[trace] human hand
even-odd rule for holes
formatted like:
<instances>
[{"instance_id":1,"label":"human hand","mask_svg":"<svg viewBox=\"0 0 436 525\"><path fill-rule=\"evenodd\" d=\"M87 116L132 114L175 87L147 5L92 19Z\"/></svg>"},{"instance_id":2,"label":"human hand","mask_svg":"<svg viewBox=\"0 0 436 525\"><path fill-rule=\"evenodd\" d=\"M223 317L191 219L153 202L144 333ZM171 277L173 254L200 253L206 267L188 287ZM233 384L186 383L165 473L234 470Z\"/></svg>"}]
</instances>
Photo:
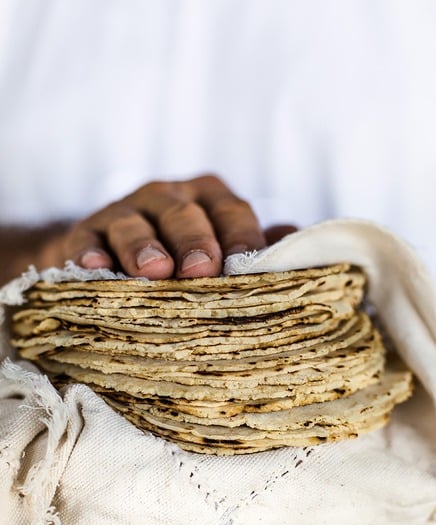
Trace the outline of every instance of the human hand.
<instances>
[{"instance_id":1,"label":"human hand","mask_svg":"<svg viewBox=\"0 0 436 525\"><path fill-rule=\"evenodd\" d=\"M223 259L230 254L264 248L268 242L249 204L236 196L218 177L205 175L187 181L175 182L150 182L124 198L110 205L86 219L75 224L67 234L54 240L47 246L41 259L45 266L53 265L62 266L68 259L85 268L119 268L132 277L143 276L153 279L211 276L219 275L222 270ZM296 230L291 225L268 230L268 235L271 239Z\"/></svg>"}]
</instances>

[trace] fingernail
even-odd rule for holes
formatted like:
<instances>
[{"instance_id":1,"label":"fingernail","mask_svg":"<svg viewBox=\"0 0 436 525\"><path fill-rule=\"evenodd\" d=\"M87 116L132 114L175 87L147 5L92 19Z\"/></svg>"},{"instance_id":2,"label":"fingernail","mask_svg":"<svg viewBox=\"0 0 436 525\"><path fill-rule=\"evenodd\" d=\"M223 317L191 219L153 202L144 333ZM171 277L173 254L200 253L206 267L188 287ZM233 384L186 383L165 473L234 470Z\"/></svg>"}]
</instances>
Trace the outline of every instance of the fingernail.
<instances>
[{"instance_id":1,"label":"fingernail","mask_svg":"<svg viewBox=\"0 0 436 525\"><path fill-rule=\"evenodd\" d=\"M158 249L151 246L147 246L139 251L136 262L138 269L140 269L151 262L157 260L166 258L166 255Z\"/></svg>"},{"instance_id":2,"label":"fingernail","mask_svg":"<svg viewBox=\"0 0 436 525\"><path fill-rule=\"evenodd\" d=\"M183 272L188 270L194 267L201 264L212 261L211 257L206 253L202 251L192 251L183 257L183 261L181 269Z\"/></svg>"},{"instance_id":3,"label":"fingernail","mask_svg":"<svg viewBox=\"0 0 436 525\"><path fill-rule=\"evenodd\" d=\"M80 261L80 266L87 268L98 268L105 264L106 260L106 257L104 252L97 250L88 250L81 256Z\"/></svg>"}]
</instances>

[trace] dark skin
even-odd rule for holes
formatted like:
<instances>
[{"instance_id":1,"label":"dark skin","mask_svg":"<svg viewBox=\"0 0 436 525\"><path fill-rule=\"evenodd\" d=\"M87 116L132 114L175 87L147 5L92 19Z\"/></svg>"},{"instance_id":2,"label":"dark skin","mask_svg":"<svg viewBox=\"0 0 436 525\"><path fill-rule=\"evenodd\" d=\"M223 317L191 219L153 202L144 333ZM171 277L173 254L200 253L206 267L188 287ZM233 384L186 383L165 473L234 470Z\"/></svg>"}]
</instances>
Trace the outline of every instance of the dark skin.
<instances>
[{"instance_id":1,"label":"dark skin","mask_svg":"<svg viewBox=\"0 0 436 525\"><path fill-rule=\"evenodd\" d=\"M66 260L72 260L81 267L120 269L132 277L143 276L153 279L201 277L220 275L224 259L230 254L263 248L297 229L292 225L276 226L263 231L249 204L235 195L217 176L205 175L187 181L167 182L150 182L124 198L113 203L87 218L72 225L54 224L35 230L7 228L0 229L0 244L1 254L0 280L1 284L25 270L29 264L34 264L40 269L51 266L62 267Z\"/></svg>"}]
</instances>

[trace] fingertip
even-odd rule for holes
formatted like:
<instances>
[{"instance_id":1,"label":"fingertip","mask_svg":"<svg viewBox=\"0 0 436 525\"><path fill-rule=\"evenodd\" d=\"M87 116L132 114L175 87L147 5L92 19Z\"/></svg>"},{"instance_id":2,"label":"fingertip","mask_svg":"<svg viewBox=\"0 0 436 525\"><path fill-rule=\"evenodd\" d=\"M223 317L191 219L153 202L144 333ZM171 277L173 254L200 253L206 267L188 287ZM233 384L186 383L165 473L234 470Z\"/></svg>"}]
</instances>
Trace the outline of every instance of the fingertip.
<instances>
[{"instance_id":1,"label":"fingertip","mask_svg":"<svg viewBox=\"0 0 436 525\"><path fill-rule=\"evenodd\" d=\"M139 251L136 256L136 267L132 275L137 276L146 277L151 280L166 279L170 278L174 272L174 260L166 253L153 246L146 246Z\"/></svg>"},{"instance_id":2,"label":"fingertip","mask_svg":"<svg viewBox=\"0 0 436 525\"><path fill-rule=\"evenodd\" d=\"M167 255L157 248L150 245L139 250L136 256L136 265L139 271L140 270L146 267L152 263L156 263L156 262L165 260L167 257Z\"/></svg>"},{"instance_id":3,"label":"fingertip","mask_svg":"<svg viewBox=\"0 0 436 525\"><path fill-rule=\"evenodd\" d=\"M98 249L88 249L79 256L79 265L87 269L110 268L112 267L112 260L108 254L102 250Z\"/></svg>"},{"instance_id":4,"label":"fingertip","mask_svg":"<svg viewBox=\"0 0 436 525\"><path fill-rule=\"evenodd\" d=\"M177 276L183 278L206 277L210 277L219 275L221 270L221 263L215 259L205 251L201 250L191 250L184 255Z\"/></svg>"},{"instance_id":5,"label":"fingertip","mask_svg":"<svg viewBox=\"0 0 436 525\"><path fill-rule=\"evenodd\" d=\"M212 262L212 258L206 252L199 250L193 250L195 251L188 252L183 258L181 269L181 271L185 273L191 271L196 268L200 266L208 265Z\"/></svg>"}]
</instances>

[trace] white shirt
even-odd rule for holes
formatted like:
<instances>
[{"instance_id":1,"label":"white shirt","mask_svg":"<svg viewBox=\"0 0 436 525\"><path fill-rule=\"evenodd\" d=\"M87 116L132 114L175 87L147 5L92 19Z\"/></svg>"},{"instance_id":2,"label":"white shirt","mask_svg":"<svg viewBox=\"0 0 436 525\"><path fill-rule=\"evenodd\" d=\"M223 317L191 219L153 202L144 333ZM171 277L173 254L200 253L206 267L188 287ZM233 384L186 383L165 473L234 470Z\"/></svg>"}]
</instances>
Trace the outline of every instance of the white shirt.
<instances>
[{"instance_id":1,"label":"white shirt","mask_svg":"<svg viewBox=\"0 0 436 525\"><path fill-rule=\"evenodd\" d=\"M76 0L72 2L3 0L0 11L0 222L37 222L63 217L81 217L153 179L186 178L207 170L217 172L243 197L252 202L263 223L292 222L304 226L333 216L370 218L389 227L407 239L436 272L436 249L433 242L434 196L436 182L436 4L430 1L402 2L251 0L166 0L156 1Z\"/></svg>"}]
</instances>

